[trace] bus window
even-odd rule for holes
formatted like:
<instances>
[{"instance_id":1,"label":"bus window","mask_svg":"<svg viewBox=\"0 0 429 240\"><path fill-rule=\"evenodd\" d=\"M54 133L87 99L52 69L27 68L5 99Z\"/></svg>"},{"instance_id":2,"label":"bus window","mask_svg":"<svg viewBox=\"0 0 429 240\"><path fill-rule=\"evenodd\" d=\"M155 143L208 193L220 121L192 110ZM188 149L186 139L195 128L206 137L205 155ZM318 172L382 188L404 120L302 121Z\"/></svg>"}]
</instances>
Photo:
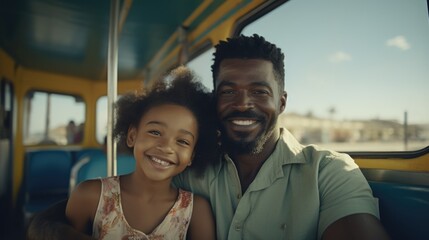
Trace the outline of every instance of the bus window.
<instances>
[{"instance_id":1,"label":"bus window","mask_svg":"<svg viewBox=\"0 0 429 240\"><path fill-rule=\"evenodd\" d=\"M27 145L45 145L43 144L64 145L77 144L82 142L84 129L85 117L85 105L81 98L77 96L68 95L53 93L38 91L31 91L26 94L25 101L26 103L24 113L24 144Z\"/></svg>"},{"instance_id":2,"label":"bus window","mask_svg":"<svg viewBox=\"0 0 429 240\"><path fill-rule=\"evenodd\" d=\"M100 144L104 144L104 138L107 134L107 96L102 96L97 100L96 107L96 138L98 143Z\"/></svg>"},{"instance_id":3,"label":"bus window","mask_svg":"<svg viewBox=\"0 0 429 240\"><path fill-rule=\"evenodd\" d=\"M13 164L12 150L14 145L12 132L14 122L12 119L14 107L13 104L14 93L12 84L6 80L0 79L0 211L3 213L9 213L10 211L8 207L12 201L11 197L11 188Z\"/></svg>"},{"instance_id":4,"label":"bus window","mask_svg":"<svg viewBox=\"0 0 429 240\"><path fill-rule=\"evenodd\" d=\"M426 91L429 87L429 40L427 3L423 0L409 1L372 0L354 1L335 0L321 1L303 0L299 1L288 1L278 8L244 27L241 33L245 35L260 34L280 47L285 52L285 88L288 92L287 107L278 122L288 129L303 143L313 143L340 151L357 152L386 151L411 151L421 149L429 145L429 96Z\"/></svg>"},{"instance_id":5,"label":"bus window","mask_svg":"<svg viewBox=\"0 0 429 240\"><path fill-rule=\"evenodd\" d=\"M211 48L189 62L188 61L187 66L191 69L200 77L203 84L210 90L214 89L213 88L212 76L211 67L214 50L213 46L212 48Z\"/></svg>"}]
</instances>

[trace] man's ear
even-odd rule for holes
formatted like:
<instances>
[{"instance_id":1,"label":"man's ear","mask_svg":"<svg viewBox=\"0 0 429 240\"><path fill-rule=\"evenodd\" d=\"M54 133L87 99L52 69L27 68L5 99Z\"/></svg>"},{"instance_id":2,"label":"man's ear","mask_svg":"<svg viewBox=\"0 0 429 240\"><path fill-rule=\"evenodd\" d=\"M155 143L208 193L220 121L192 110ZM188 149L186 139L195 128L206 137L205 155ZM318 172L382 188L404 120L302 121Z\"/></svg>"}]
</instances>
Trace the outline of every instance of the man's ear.
<instances>
[{"instance_id":1,"label":"man's ear","mask_svg":"<svg viewBox=\"0 0 429 240\"><path fill-rule=\"evenodd\" d=\"M280 113L281 113L285 110L287 98L287 92L285 91L283 91L282 95L280 97Z\"/></svg>"},{"instance_id":2,"label":"man's ear","mask_svg":"<svg viewBox=\"0 0 429 240\"><path fill-rule=\"evenodd\" d=\"M134 147L135 142L137 137L137 129L134 127L129 127L127 135L127 140L126 142L127 146L131 148Z\"/></svg>"}]
</instances>

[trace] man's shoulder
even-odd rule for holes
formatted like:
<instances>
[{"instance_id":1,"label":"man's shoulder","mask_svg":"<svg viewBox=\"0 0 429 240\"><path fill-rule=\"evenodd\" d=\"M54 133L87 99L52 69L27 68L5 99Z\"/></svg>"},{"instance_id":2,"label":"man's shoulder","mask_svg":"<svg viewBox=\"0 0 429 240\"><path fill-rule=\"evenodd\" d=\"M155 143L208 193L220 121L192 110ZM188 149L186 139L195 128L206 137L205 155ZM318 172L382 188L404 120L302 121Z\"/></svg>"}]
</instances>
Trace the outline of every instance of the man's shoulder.
<instances>
[{"instance_id":1,"label":"man's shoulder","mask_svg":"<svg viewBox=\"0 0 429 240\"><path fill-rule=\"evenodd\" d=\"M320 167L324 167L326 165L331 164L335 162L339 162L347 164L353 164L354 166L354 160L348 154L335 151L335 150L325 148L317 145L312 144L304 147L303 150L304 154L309 157L307 157L308 161L312 162L317 161L320 166Z\"/></svg>"},{"instance_id":2,"label":"man's shoulder","mask_svg":"<svg viewBox=\"0 0 429 240\"><path fill-rule=\"evenodd\" d=\"M310 145L306 145L303 147L303 151L306 152L313 154L311 155L319 156L324 159L330 160L341 159L347 159L351 157L348 154L339 152L322 146L314 144L308 144Z\"/></svg>"},{"instance_id":3,"label":"man's shoulder","mask_svg":"<svg viewBox=\"0 0 429 240\"><path fill-rule=\"evenodd\" d=\"M341 166L347 165L356 168L354 161L348 154L339 152L319 145L314 144L304 145L298 142L292 134L288 131L284 129L282 133L280 152L275 155L283 159L283 164L292 163L301 163L307 166L312 166L318 168L323 168L328 165L332 166L336 165Z\"/></svg>"},{"instance_id":4,"label":"man's shoulder","mask_svg":"<svg viewBox=\"0 0 429 240\"><path fill-rule=\"evenodd\" d=\"M298 163L315 164L326 163L332 161L354 161L348 154L342 153L314 144L304 145L298 142L292 134L286 129L282 129L281 141L280 142L279 152L273 154L283 158L285 163Z\"/></svg>"},{"instance_id":5,"label":"man's shoulder","mask_svg":"<svg viewBox=\"0 0 429 240\"><path fill-rule=\"evenodd\" d=\"M349 173L358 171L360 173L359 167L354 160L350 155L332 150L316 145L308 145L303 148L303 155L305 155L307 166L313 170L319 173L318 178L331 177L335 174L337 178L341 176L345 178L350 177Z\"/></svg>"},{"instance_id":6,"label":"man's shoulder","mask_svg":"<svg viewBox=\"0 0 429 240\"><path fill-rule=\"evenodd\" d=\"M204 171L205 172L201 172L195 169L191 168L189 168L179 174L173 178L173 184L177 186L183 186L186 188L184 189L189 189L189 185L194 187L199 186L206 186L211 183L210 182L214 181L217 176L223 165L223 163L216 163L218 164L207 166Z\"/></svg>"}]
</instances>

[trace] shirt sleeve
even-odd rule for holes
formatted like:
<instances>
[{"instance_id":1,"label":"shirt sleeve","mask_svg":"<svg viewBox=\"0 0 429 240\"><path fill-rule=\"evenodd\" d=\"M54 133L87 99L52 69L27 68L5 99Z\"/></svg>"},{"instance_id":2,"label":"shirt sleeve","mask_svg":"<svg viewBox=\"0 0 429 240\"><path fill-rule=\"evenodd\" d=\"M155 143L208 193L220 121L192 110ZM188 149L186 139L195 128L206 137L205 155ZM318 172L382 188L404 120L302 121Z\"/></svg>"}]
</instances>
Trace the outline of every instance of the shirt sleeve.
<instances>
[{"instance_id":1,"label":"shirt sleeve","mask_svg":"<svg viewBox=\"0 0 429 240\"><path fill-rule=\"evenodd\" d=\"M320 239L328 226L334 222L346 216L359 213L367 213L379 218L378 203L377 199L373 197L372 191L368 183L359 168L351 157L345 154L333 153L324 158L320 163L319 170L319 182L320 212L318 231L318 239Z\"/></svg>"}]
</instances>

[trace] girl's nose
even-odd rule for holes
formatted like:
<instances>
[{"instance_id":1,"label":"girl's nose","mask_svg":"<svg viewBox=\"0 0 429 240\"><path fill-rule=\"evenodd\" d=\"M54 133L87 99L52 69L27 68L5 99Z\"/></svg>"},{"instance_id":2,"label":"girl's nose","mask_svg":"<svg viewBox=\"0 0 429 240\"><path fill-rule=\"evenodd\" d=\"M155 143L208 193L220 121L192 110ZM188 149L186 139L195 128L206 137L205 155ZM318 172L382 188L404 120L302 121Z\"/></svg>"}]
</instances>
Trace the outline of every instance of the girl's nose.
<instances>
[{"instance_id":1,"label":"girl's nose","mask_svg":"<svg viewBox=\"0 0 429 240\"><path fill-rule=\"evenodd\" d=\"M171 146L171 141L167 139L163 139L163 140L161 139L157 147L156 148L164 153L169 154L174 153L174 151L172 147Z\"/></svg>"}]
</instances>

